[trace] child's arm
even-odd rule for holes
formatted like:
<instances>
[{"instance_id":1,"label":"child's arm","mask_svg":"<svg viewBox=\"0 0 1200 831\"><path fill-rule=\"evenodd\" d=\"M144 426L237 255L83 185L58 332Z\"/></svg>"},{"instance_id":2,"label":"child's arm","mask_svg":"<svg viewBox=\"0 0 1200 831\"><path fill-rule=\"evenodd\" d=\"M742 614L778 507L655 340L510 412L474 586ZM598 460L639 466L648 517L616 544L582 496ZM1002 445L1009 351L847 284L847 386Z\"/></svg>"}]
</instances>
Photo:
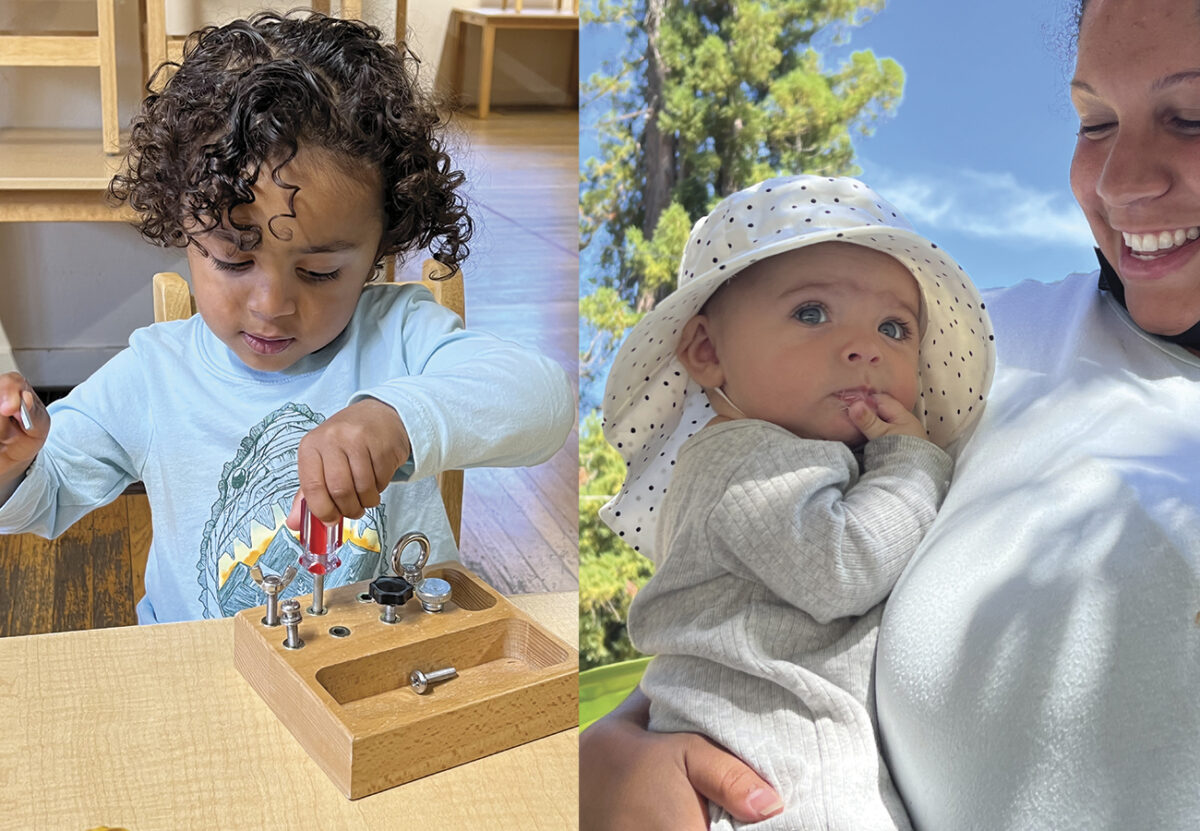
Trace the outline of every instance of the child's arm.
<instances>
[{"instance_id":1,"label":"child's arm","mask_svg":"<svg viewBox=\"0 0 1200 831\"><path fill-rule=\"evenodd\" d=\"M146 383L130 350L124 350L65 397L44 409L39 402L29 409L33 427L25 437L16 439L22 450L15 451L14 458L25 460L9 467L9 491L0 505L0 533L34 533L50 538L57 536L90 511L115 499L129 483L140 477L140 459L152 428L146 410ZM0 431L13 429L11 418L8 425L0 426ZM12 470L19 468L14 482Z\"/></svg>"},{"instance_id":2,"label":"child's arm","mask_svg":"<svg viewBox=\"0 0 1200 831\"><path fill-rule=\"evenodd\" d=\"M327 522L339 515L356 517L380 502L380 493L390 482L415 480L457 467L531 465L545 460L563 445L574 419L574 394L565 372L552 361L527 348L481 332L466 330L456 314L435 303L425 287L367 287L360 361L366 367L364 384L346 407L306 434L298 451L298 470L301 490L314 514ZM300 527L299 494L288 517L288 527Z\"/></svg>"},{"instance_id":3,"label":"child's arm","mask_svg":"<svg viewBox=\"0 0 1200 831\"><path fill-rule=\"evenodd\" d=\"M903 435L886 436L868 443L864 451L866 472L853 487L848 487L855 462L848 449L837 443L796 440L777 428L764 428L752 445L743 449L744 461L710 519L709 533L719 540L718 555L725 569L769 585L777 594L821 622L864 613L885 598L933 520L947 489L952 462L944 452L925 440Z\"/></svg>"},{"instance_id":4,"label":"child's arm","mask_svg":"<svg viewBox=\"0 0 1200 831\"><path fill-rule=\"evenodd\" d=\"M360 391L353 399L375 398L393 407L411 444L411 469L401 469L398 479L414 479L433 475L443 470L469 467L532 465L546 460L562 446L574 422L575 398L569 377L556 363L529 348L485 333L464 328L456 315L433 302L426 290L415 286L408 290L399 327L400 340L396 346L409 373Z\"/></svg>"}]
</instances>

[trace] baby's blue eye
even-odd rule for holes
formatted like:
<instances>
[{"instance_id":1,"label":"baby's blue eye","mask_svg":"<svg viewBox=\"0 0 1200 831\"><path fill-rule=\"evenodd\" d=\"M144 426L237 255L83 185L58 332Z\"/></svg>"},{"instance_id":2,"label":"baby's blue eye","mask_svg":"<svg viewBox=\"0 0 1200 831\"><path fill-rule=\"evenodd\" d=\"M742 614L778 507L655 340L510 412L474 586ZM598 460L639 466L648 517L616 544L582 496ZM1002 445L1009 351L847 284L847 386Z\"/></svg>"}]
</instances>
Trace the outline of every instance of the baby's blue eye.
<instances>
[{"instance_id":1,"label":"baby's blue eye","mask_svg":"<svg viewBox=\"0 0 1200 831\"><path fill-rule=\"evenodd\" d=\"M894 320L889 320L879 324L878 331L888 337L897 340L905 340L909 335L909 329L904 323Z\"/></svg>"},{"instance_id":2,"label":"baby's blue eye","mask_svg":"<svg viewBox=\"0 0 1200 831\"><path fill-rule=\"evenodd\" d=\"M828 317L824 308L818 305L807 305L799 308L793 314L794 318L803 323L810 325L814 325L828 321Z\"/></svg>"}]
</instances>

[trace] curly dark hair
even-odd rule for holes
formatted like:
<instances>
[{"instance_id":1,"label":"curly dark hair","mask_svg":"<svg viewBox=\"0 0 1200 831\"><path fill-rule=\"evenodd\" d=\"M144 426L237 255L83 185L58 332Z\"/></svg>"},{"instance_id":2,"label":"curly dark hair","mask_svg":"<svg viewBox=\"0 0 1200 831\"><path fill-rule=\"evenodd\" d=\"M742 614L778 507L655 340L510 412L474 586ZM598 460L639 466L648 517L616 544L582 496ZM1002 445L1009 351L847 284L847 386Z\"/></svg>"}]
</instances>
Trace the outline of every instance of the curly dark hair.
<instances>
[{"instance_id":1,"label":"curly dark hair","mask_svg":"<svg viewBox=\"0 0 1200 831\"><path fill-rule=\"evenodd\" d=\"M456 268L466 257L473 226L460 188L466 177L453 167L439 134L445 122L416 84L416 59L407 50L380 41L381 30L364 23L305 12L261 12L226 25L205 27L188 36L182 64L163 64L148 87L173 66L177 68L160 92L148 94L132 126L130 149L121 170L109 183L110 199L126 202L140 214L140 231L147 240L162 246L186 247L197 233L218 227L234 207L254 201L252 189L265 163L273 181L294 193L299 189L281 179L281 170L303 144L324 149L354 166L366 164L378 171L383 185L384 231L378 258L426 247L441 262ZM261 243L262 229L234 224L247 251Z\"/></svg>"}]
</instances>

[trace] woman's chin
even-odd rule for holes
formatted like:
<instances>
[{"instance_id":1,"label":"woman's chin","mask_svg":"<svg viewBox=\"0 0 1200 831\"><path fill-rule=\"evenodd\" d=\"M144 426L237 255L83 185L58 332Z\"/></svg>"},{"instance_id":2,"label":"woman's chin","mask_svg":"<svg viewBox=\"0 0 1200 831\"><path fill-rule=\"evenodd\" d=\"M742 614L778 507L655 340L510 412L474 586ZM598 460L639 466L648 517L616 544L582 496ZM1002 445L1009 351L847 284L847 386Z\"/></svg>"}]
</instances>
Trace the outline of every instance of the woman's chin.
<instances>
[{"instance_id":1,"label":"woman's chin","mask_svg":"<svg viewBox=\"0 0 1200 831\"><path fill-rule=\"evenodd\" d=\"M1126 305L1130 315L1140 328L1149 333L1162 336L1174 336L1186 331L1200 322L1200 285L1185 292L1179 290L1167 291L1154 287L1127 285L1125 295Z\"/></svg>"}]
</instances>

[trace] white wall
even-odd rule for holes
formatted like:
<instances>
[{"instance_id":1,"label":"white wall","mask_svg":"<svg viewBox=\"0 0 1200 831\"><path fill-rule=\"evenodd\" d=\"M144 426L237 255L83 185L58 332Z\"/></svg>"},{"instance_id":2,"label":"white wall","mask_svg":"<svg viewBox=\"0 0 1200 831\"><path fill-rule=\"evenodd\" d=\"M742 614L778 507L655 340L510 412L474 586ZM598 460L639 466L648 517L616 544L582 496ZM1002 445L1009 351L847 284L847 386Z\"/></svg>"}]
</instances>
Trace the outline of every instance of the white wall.
<instances>
[{"instance_id":1,"label":"white wall","mask_svg":"<svg viewBox=\"0 0 1200 831\"><path fill-rule=\"evenodd\" d=\"M0 321L19 367L36 385L69 386L79 382L126 344L130 331L153 320L149 279L155 271L187 271L182 251L158 249L144 242L132 227L118 223L0 223ZM99 74L89 68L8 68L0 68L0 127L99 127ZM492 104L564 105L570 101L565 89L571 46L568 33L545 34L513 32L498 37ZM410 0L408 11L409 43L422 61L421 80L429 85L450 83L447 25L454 0ZM0 30L89 30L96 25L92 0L3 0L0 4ZM141 94L138 0L117 0L118 98L122 125L130 122ZM225 20L265 7L289 8L296 3L230 2L226 0L168 0L168 30L182 33L200 23ZM363 16L390 36L394 29L395 0L363 0ZM473 100L477 64L468 59L464 83L467 100ZM527 5L549 4L548 0L528 0ZM478 35L472 36L472 49L478 51ZM483 5L462 0L457 5Z\"/></svg>"}]
</instances>

